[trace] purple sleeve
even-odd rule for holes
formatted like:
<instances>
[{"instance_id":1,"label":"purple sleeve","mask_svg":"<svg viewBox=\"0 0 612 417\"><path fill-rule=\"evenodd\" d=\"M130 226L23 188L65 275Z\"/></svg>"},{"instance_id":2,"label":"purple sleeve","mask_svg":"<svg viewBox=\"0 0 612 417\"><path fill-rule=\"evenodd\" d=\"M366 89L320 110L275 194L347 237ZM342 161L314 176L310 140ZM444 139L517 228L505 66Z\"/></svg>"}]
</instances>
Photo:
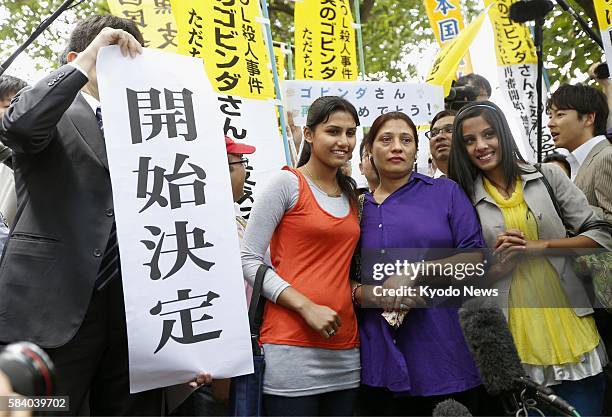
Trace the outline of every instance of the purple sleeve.
<instances>
[{"instance_id":1,"label":"purple sleeve","mask_svg":"<svg viewBox=\"0 0 612 417\"><path fill-rule=\"evenodd\" d=\"M455 248L481 248L485 247L484 239L482 233L480 222L475 209L468 197L458 185L454 183L452 189L449 211L449 221L453 237L453 243Z\"/></svg>"}]
</instances>

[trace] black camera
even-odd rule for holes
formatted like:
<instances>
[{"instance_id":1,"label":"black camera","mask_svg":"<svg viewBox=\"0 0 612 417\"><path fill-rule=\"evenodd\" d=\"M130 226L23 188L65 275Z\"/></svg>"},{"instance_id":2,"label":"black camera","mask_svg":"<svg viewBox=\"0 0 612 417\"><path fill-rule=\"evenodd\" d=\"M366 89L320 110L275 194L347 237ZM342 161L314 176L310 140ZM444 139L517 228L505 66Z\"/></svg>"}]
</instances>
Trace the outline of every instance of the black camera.
<instances>
[{"instance_id":1,"label":"black camera","mask_svg":"<svg viewBox=\"0 0 612 417\"><path fill-rule=\"evenodd\" d=\"M467 85L465 86L455 86L451 87L450 91L447 97L445 97L445 108L454 110L458 111L464 106L469 103L474 102L478 96L480 91L477 87Z\"/></svg>"},{"instance_id":2,"label":"black camera","mask_svg":"<svg viewBox=\"0 0 612 417\"><path fill-rule=\"evenodd\" d=\"M55 372L53 364L48 356L40 347L28 342L18 342L6 346L0 352L0 369L8 378L14 391L24 396L50 396L54 394L56 385L55 380Z\"/></svg>"}]
</instances>

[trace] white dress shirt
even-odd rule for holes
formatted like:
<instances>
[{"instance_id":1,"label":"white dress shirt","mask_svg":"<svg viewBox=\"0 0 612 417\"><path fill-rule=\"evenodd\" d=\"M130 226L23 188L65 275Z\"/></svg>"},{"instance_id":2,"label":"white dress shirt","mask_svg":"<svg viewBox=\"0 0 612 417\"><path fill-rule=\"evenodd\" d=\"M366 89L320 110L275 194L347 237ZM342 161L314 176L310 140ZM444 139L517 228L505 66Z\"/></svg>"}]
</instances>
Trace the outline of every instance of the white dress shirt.
<instances>
[{"instance_id":1,"label":"white dress shirt","mask_svg":"<svg viewBox=\"0 0 612 417\"><path fill-rule=\"evenodd\" d=\"M440 178L447 178L447 175L442 172L439 168L437 168L433 175L434 180L435 179Z\"/></svg>"}]
</instances>

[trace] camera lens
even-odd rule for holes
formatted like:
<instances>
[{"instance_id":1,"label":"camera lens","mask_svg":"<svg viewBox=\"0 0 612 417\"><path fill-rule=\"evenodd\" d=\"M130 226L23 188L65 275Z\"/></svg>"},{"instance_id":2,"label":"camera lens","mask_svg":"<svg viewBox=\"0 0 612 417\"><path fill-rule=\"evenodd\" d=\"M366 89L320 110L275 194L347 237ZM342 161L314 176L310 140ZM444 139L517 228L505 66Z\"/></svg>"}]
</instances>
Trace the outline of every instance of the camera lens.
<instances>
[{"instance_id":1,"label":"camera lens","mask_svg":"<svg viewBox=\"0 0 612 417\"><path fill-rule=\"evenodd\" d=\"M20 342L6 346L0 353L0 371L6 374L14 391L19 394L26 396L49 396L54 394L55 386L55 381L54 366L46 353L40 347L28 342Z\"/></svg>"}]
</instances>

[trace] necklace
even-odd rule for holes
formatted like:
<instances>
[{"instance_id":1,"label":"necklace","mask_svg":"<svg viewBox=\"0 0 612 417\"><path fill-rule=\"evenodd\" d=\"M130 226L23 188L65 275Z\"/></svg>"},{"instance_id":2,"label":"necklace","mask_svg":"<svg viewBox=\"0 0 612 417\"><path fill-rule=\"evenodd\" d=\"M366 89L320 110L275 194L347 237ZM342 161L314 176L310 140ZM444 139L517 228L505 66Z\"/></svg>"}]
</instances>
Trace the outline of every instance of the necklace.
<instances>
[{"instance_id":1,"label":"necklace","mask_svg":"<svg viewBox=\"0 0 612 417\"><path fill-rule=\"evenodd\" d=\"M330 197L339 197L341 194L338 184L336 182L336 186L335 193L331 194L326 192L316 180L309 170L306 165L302 166L308 175L308 176L320 190Z\"/></svg>"},{"instance_id":2,"label":"necklace","mask_svg":"<svg viewBox=\"0 0 612 417\"><path fill-rule=\"evenodd\" d=\"M494 186L505 199L509 199L512 195L514 190L512 182L509 183L507 188L503 188L502 186L488 178L487 178L490 183ZM508 191L508 190L512 190L513 191Z\"/></svg>"}]
</instances>

